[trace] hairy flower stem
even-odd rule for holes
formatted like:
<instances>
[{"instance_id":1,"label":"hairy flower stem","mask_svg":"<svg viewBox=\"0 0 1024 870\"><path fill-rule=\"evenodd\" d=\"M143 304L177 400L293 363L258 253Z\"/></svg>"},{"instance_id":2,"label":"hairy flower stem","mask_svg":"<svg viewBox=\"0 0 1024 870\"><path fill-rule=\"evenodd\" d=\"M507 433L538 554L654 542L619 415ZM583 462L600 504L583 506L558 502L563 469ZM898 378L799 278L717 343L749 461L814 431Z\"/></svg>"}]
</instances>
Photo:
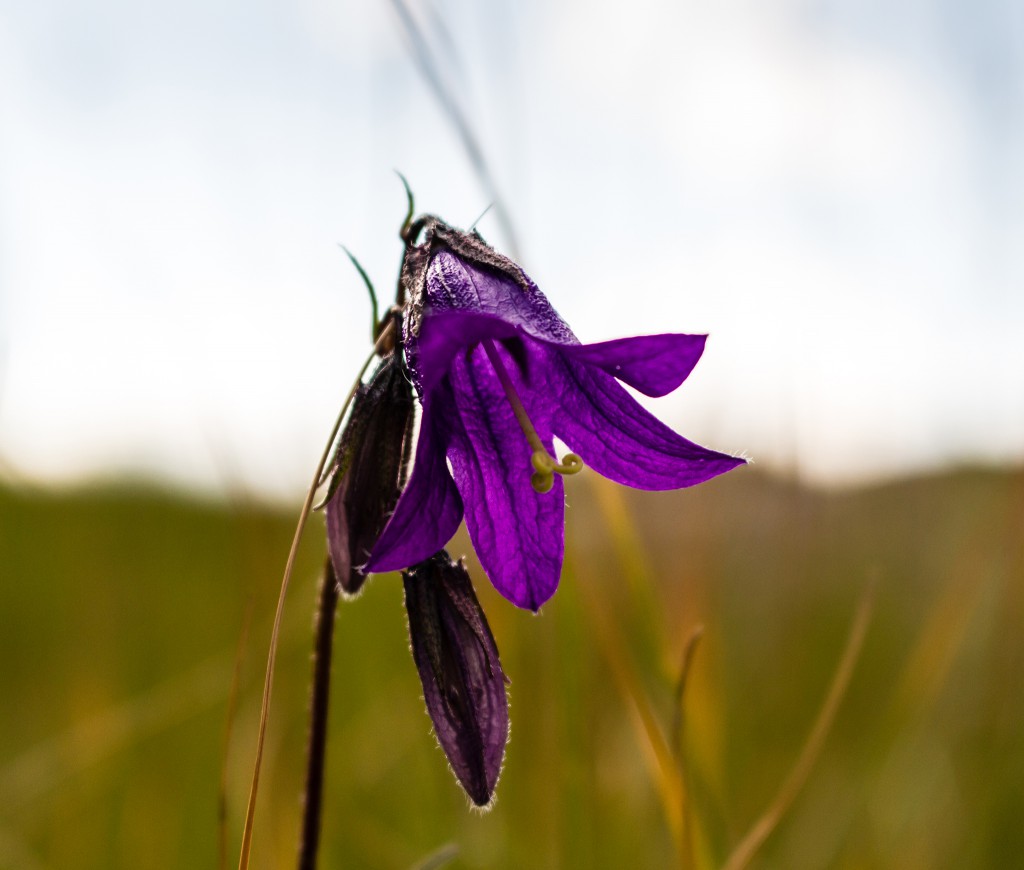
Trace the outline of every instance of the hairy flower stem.
<instances>
[{"instance_id":1,"label":"hairy flower stem","mask_svg":"<svg viewBox=\"0 0 1024 870\"><path fill-rule=\"evenodd\" d=\"M333 636L339 592L338 585L329 556L325 564L320 586L315 624L315 638L313 658L313 672L306 777L303 795L303 817L297 870L315 870L321 829L322 805Z\"/></svg>"},{"instance_id":2,"label":"hairy flower stem","mask_svg":"<svg viewBox=\"0 0 1024 870\"><path fill-rule=\"evenodd\" d=\"M239 870L248 870L251 851L253 827L268 716L273 684L273 676L285 598L297 556L299 544L311 511L316 492L325 466L347 412L367 370L375 357L394 339L395 331L391 320L378 337L373 350L366 359L338 415L317 466L299 516L281 583L267 660L254 765L239 857Z\"/></svg>"}]
</instances>

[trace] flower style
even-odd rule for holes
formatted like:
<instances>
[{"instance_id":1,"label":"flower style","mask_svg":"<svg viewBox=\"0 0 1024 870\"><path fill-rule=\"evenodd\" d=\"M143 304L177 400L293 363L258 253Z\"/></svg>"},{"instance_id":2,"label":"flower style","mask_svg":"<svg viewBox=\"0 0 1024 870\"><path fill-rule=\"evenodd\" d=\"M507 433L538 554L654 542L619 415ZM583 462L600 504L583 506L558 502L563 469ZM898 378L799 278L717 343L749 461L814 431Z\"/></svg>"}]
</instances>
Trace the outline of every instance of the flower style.
<instances>
[{"instance_id":1,"label":"flower style","mask_svg":"<svg viewBox=\"0 0 1024 870\"><path fill-rule=\"evenodd\" d=\"M405 298L404 347L408 368L418 388L423 409L412 474L363 571L378 572L407 568L431 557L447 544L465 515L469 534L484 570L499 592L518 606L535 611L556 591L564 552L564 493L561 477L587 465L614 482L645 490L665 490L695 485L744 463L743 459L704 448L680 436L641 407L619 381L650 397L667 395L686 379L703 352L706 335L658 334L582 345L530 278L515 263L492 250L478 236L453 229L429 215L408 225L403 234L407 244L400 285ZM556 436L573 451L558 461L553 445Z\"/></svg>"}]
</instances>

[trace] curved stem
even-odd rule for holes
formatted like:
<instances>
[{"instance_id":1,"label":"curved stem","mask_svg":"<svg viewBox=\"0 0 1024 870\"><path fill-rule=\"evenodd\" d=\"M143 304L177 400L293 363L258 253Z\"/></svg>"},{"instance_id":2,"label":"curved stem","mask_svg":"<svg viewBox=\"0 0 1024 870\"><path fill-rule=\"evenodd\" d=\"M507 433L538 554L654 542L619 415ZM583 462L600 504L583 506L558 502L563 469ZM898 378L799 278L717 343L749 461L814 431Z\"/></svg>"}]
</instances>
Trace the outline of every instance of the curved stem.
<instances>
[{"instance_id":1,"label":"curved stem","mask_svg":"<svg viewBox=\"0 0 1024 870\"><path fill-rule=\"evenodd\" d=\"M239 870L248 870L257 795L273 681L273 675L285 597L294 568L299 546L324 467L346 414L367 370L379 351L391 337L393 332L393 320L377 339L372 351L365 361L336 419L314 474L300 514L284 571L276 609L266 667L254 767L247 808L239 860Z\"/></svg>"},{"instance_id":2,"label":"curved stem","mask_svg":"<svg viewBox=\"0 0 1024 870\"><path fill-rule=\"evenodd\" d=\"M811 731L793 768L769 807L732 852L723 866L724 870L744 870L761 846L775 829L794 801L805 783L818 758L851 678L865 638L873 609L873 584L867 587L853 620L844 650L825 699Z\"/></svg>"}]
</instances>

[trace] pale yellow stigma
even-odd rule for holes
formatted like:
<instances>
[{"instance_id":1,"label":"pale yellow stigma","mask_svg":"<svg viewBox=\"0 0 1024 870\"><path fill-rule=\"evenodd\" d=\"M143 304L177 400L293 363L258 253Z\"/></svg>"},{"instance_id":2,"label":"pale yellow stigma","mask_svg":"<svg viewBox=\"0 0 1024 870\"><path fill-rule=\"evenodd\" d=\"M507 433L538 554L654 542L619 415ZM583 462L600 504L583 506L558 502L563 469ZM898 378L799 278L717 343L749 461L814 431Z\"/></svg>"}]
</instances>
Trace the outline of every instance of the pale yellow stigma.
<instances>
[{"instance_id":1,"label":"pale yellow stigma","mask_svg":"<svg viewBox=\"0 0 1024 870\"><path fill-rule=\"evenodd\" d=\"M554 474L567 475L575 474L582 470L584 465L580 457L573 453L567 453L561 462L551 455L541 441L517 392L492 340L485 340L482 344L489 359L493 366L516 418L532 450L531 462L534 470L530 480L534 490L540 493L548 492L553 486Z\"/></svg>"}]
</instances>

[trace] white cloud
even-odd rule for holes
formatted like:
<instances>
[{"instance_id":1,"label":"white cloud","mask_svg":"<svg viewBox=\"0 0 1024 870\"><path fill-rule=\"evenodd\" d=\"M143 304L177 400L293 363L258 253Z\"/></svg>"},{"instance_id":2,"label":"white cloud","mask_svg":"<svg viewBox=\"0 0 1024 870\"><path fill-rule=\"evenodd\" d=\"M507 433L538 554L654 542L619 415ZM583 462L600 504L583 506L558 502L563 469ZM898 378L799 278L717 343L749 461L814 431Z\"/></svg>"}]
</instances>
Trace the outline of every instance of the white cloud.
<instances>
[{"instance_id":1,"label":"white cloud","mask_svg":"<svg viewBox=\"0 0 1024 870\"><path fill-rule=\"evenodd\" d=\"M965 93L918 59L809 29L796 4L646 2L629 10L612 3L532 4L494 15L452 0L438 7L455 41L444 68L481 136L522 230L529 268L584 339L666 328L714 333L706 358L680 395L657 406L693 437L779 465L794 461L819 479L848 479L965 455L1020 457L1024 433L1024 363L1020 350L1020 225L992 213L976 180L990 132L977 126ZM401 191L389 172L398 166L413 180L421 206L466 224L486 205L458 142L409 62L389 6L305 1L257 10L179 5L157 20L141 7L89 6L94 34L62 25L58 6L0 23L0 120L8 133L0 144L0 288L9 362L0 413L0 451L34 474L68 474L108 465L155 466L191 480L208 479L225 460L256 485L280 493L299 486L366 346L368 315L361 287L334 244L342 240L357 252L386 297L397 268Z\"/></svg>"}]
</instances>

